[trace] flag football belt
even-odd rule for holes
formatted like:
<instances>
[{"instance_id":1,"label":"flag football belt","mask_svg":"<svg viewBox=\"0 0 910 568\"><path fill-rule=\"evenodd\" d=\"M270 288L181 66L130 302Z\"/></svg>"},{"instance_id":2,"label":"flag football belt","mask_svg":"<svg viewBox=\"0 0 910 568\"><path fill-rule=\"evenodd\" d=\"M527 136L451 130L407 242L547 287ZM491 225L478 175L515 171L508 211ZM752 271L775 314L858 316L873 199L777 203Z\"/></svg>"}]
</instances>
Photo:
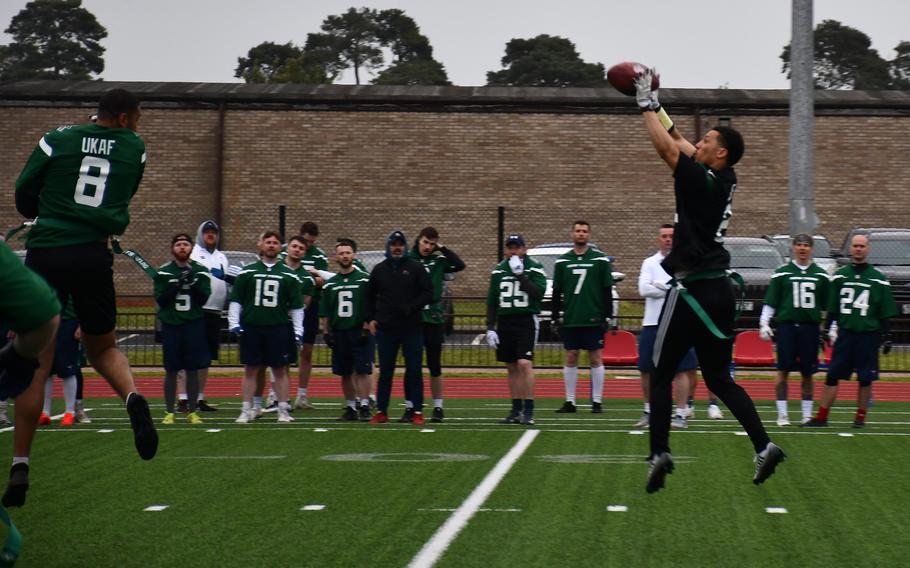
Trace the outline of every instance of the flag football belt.
<instances>
[{"instance_id":1,"label":"flag football belt","mask_svg":"<svg viewBox=\"0 0 910 568\"><path fill-rule=\"evenodd\" d=\"M129 249L124 250L121 246L118 238L112 236L111 241L111 248L114 253L123 255L128 257L134 261L150 278L154 280L158 272L137 252L135 250Z\"/></svg>"},{"instance_id":2,"label":"flag football belt","mask_svg":"<svg viewBox=\"0 0 910 568\"><path fill-rule=\"evenodd\" d=\"M743 277L734 271L717 269L698 272L688 275L680 280L672 279L670 285L678 288L680 295L714 336L720 339L732 339L734 335L726 335L720 330L694 296L687 290L686 285L702 280L714 279L728 277L741 288L740 297L736 304L736 309L734 317L734 322L739 318L745 295L745 287Z\"/></svg>"},{"instance_id":3,"label":"flag football belt","mask_svg":"<svg viewBox=\"0 0 910 568\"><path fill-rule=\"evenodd\" d=\"M9 531L0 554L0 568L13 567L20 554L22 546L22 536L10 518L5 508L0 505L0 522L8 526Z\"/></svg>"}]
</instances>

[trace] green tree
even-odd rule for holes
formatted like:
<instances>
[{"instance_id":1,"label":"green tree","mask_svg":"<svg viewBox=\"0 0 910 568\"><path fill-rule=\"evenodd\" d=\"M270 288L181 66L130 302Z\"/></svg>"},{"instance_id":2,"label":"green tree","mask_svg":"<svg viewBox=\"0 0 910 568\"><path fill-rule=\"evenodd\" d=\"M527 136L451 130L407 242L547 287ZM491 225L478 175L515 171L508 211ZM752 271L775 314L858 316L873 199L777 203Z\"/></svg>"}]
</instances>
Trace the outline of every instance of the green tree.
<instances>
[{"instance_id":1,"label":"green tree","mask_svg":"<svg viewBox=\"0 0 910 568\"><path fill-rule=\"evenodd\" d=\"M375 9L364 8L356 9L352 7L345 14L328 16L321 26L322 33L310 33L303 53L317 53L321 61L335 63L342 70L350 68L354 71L355 83L359 85L361 71L371 71L381 66L384 60L381 48L381 41L378 36L379 32L377 22L378 14Z\"/></svg>"},{"instance_id":2,"label":"green tree","mask_svg":"<svg viewBox=\"0 0 910 568\"><path fill-rule=\"evenodd\" d=\"M379 73L372 83L380 85L451 85L443 65L434 59L410 59L396 62Z\"/></svg>"},{"instance_id":3,"label":"green tree","mask_svg":"<svg viewBox=\"0 0 910 568\"><path fill-rule=\"evenodd\" d=\"M326 83L327 79L324 67L316 63L310 62L311 58L305 55L302 49L289 42L285 44L278 44L271 42L264 42L248 50L247 57L238 58L238 64L235 70L235 77L241 78L248 83Z\"/></svg>"},{"instance_id":4,"label":"green tree","mask_svg":"<svg viewBox=\"0 0 910 568\"><path fill-rule=\"evenodd\" d=\"M99 42L107 36L107 31L96 19L94 15L83 7L81 0L32 0L13 18L5 32L13 37L13 42L5 46L0 46L0 82L25 79L60 79L83 80L90 79L104 70L104 49Z\"/></svg>"},{"instance_id":5,"label":"green tree","mask_svg":"<svg viewBox=\"0 0 910 568\"><path fill-rule=\"evenodd\" d=\"M504 70L487 72L487 85L492 86L577 87L590 87L607 85L604 66L600 63L587 63L582 60L574 45L570 40L557 36L550 36L545 34L529 39L512 39L506 45L506 54L501 60Z\"/></svg>"},{"instance_id":6,"label":"green tree","mask_svg":"<svg viewBox=\"0 0 910 568\"><path fill-rule=\"evenodd\" d=\"M814 65L813 74L816 88L829 90L844 89L887 89L891 87L888 62L881 57L876 50L871 48L871 40L865 33L834 20L825 20L814 29ZM783 62L782 71L790 78L790 44L784 47L780 57Z\"/></svg>"},{"instance_id":7,"label":"green tree","mask_svg":"<svg viewBox=\"0 0 910 568\"><path fill-rule=\"evenodd\" d=\"M910 90L910 42L906 41L902 41L895 48L896 55L894 59L889 62L892 87L893 89Z\"/></svg>"}]
</instances>

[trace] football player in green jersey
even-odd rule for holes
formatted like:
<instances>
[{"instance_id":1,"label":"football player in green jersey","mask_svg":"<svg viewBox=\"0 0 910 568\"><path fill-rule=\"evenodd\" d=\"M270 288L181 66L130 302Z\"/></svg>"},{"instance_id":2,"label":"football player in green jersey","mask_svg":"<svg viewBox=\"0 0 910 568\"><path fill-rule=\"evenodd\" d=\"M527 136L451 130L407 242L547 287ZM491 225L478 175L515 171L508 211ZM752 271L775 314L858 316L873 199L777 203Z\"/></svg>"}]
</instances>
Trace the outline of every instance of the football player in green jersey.
<instances>
[{"instance_id":1,"label":"football player in green jersey","mask_svg":"<svg viewBox=\"0 0 910 568\"><path fill-rule=\"evenodd\" d=\"M312 369L312 356L318 327L315 323L319 316L319 301L325 280L317 271L328 271L328 260L326 255L315 243L319 233L318 225L314 222L308 221L301 225L299 234L306 242L306 252L301 261L304 267L309 270L314 280L315 288L312 298L306 308L305 317L306 321L314 322L314 324L305 326L302 348L300 352L298 395L293 406L298 409L313 409L308 399L308 386Z\"/></svg>"},{"instance_id":2,"label":"football player in green jersey","mask_svg":"<svg viewBox=\"0 0 910 568\"><path fill-rule=\"evenodd\" d=\"M174 260L160 267L154 281L154 289L161 329L165 373L164 390L166 410L162 424L174 424L178 373L182 370L186 375L188 421L192 424L199 424L203 421L196 412L199 386L198 371L209 367L210 361L203 308L211 293L211 275L207 267L190 259L194 243L187 233L178 233L172 239L171 252Z\"/></svg>"},{"instance_id":3,"label":"football player in green jersey","mask_svg":"<svg viewBox=\"0 0 910 568\"><path fill-rule=\"evenodd\" d=\"M82 329L82 340L91 363L126 403L138 453L144 459L154 458L159 440L146 401L137 391L127 358L118 348L115 335L116 305L112 271L113 257L108 245L109 236L122 234L129 224L129 204L141 181L146 161L145 144L136 132L141 114L137 97L122 89L112 89L99 100L97 123L61 127L44 134L16 182L16 207L23 216L36 219L28 236L26 264L45 278L62 301L70 294ZM14 454L20 457L28 456L41 408L44 386L53 358L53 349L45 349L40 360L41 364L31 388L17 402Z\"/></svg>"},{"instance_id":4,"label":"football player in green jersey","mask_svg":"<svg viewBox=\"0 0 910 568\"><path fill-rule=\"evenodd\" d=\"M602 413L602 397L604 378L604 370L602 356L605 326L609 327L612 316L612 267L606 255L601 251L589 246L590 225L587 221L579 220L572 225L573 249L560 256L555 262L553 279L552 310L554 320L558 320L563 306L561 300L565 294L564 314L561 319L561 334L566 352L566 361L563 369L566 397L565 404L556 412L563 413L576 413L576 387L578 376L579 350L588 350L590 368L592 413Z\"/></svg>"},{"instance_id":5,"label":"football player in green jersey","mask_svg":"<svg viewBox=\"0 0 910 568\"><path fill-rule=\"evenodd\" d=\"M839 269L831 279L828 314L828 336L833 348L832 356L822 397L817 415L802 425L810 427L823 427L827 425L830 408L836 400L839 380L848 380L855 370L859 383L856 412L852 426L863 429L871 394L873 380L878 380L879 360L879 347L884 355L891 351L892 343L888 319L899 313L886 276L867 263L869 240L866 234L855 234L851 240L850 251L852 264Z\"/></svg>"},{"instance_id":6,"label":"football player in green jersey","mask_svg":"<svg viewBox=\"0 0 910 568\"><path fill-rule=\"evenodd\" d=\"M304 306L304 321L306 322L307 309L312 302L316 292L315 281L308 268L302 261L309 247L308 241L301 235L294 235L287 242L287 254L282 262L297 275L300 280ZM310 325L305 325L304 342L299 348L299 357L298 376L299 384L297 398L293 408L308 409L313 409L307 398L307 389L312 366L312 353L313 343L307 344L306 339L308 335L306 328L315 327L319 317L311 313Z\"/></svg>"},{"instance_id":7,"label":"football player in green jersey","mask_svg":"<svg viewBox=\"0 0 910 568\"><path fill-rule=\"evenodd\" d=\"M278 421L283 423L290 422L288 395L288 367L294 354L291 337L300 345L304 330L303 300L300 281L291 269L277 260L281 245L280 237L277 232L269 231L264 233L260 241L261 260L244 267L236 279L231 291L228 320L231 333L240 336L240 361L245 365L242 411L237 423L248 423L256 418L252 405L258 375L262 367L270 367L275 380L275 387L278 400Z\"/></svg>"},{"instance_id":8,"label":"football player in green jersey","mask_svg":"<svg viewBox=\"0 0 910 568\"><path fill-rule=\"evenodd\" d=\"M439 232L433 227L425 227L420 231L417 241L409 253L427 269L433 284L433 301L426 305L422 313L424 338L424 347L426 354L427 366L430 373L430 383L434 409L431 418L432 422L442 422L444 418L443 405L443 386L441 360L442 348L445 337L445 325L442 300L445 276L463 270L466 266L456 253L439 243Z\"/></svg>"},{"instance_id":9,"label":"football player in green jersey","mask_svg":"<svg viewBox=\"0 0 910 568\"><path fill-rule=\"evenodd\" d=\"M365 318L365 297L370 275L356 268L354 261L356 253L356 244L351 239L339 239L335 246L336 261L339 266L339 272L325 283L320 308L321 329L332 351L332 372L341 377L342 387L346 402L346 410L339 420L353 420L368 421L372 418L369 405L370 380L375 342Z\"/></svg>"},{"instance_id":10,"label":"football player in green jersey","mask_svg":"<svg viewBox=\"0 0 910 568\"><path fill-rule=\"evenodd\" d=\"M771 317L776 317L777 369L776 386L777 426L790 426L787 406L788 376L791 371L799 371L802 377L801 390L802 424L812 418L813 396L813 375L818 369L818 359L822 311L828 304L828 294L829 280L827 272L812 261L813 239L809 234L798 234L792 240L792 261L775 270L765 297L759 323L761 338L769 342L775 333L770 326Z\"/></svg>"},{"instance_id":11,"label":"football player in green jersey","mask_svg":"<svg viewBox=\"0 0 910 568\"><path fill-rule=\"evenodd\" d=\"M508 236L505 243L507 258L498 264L491 273L487 299L486 338L488 345L496 349L498 360L506 364L512 408L509 414L501 423L534 425L534 390L533 355L539 327L537 316L540 312L546 287L546 275L542 265L526 254L527 249L523 236L516 234Z\"/></svg>"}]
</instances>

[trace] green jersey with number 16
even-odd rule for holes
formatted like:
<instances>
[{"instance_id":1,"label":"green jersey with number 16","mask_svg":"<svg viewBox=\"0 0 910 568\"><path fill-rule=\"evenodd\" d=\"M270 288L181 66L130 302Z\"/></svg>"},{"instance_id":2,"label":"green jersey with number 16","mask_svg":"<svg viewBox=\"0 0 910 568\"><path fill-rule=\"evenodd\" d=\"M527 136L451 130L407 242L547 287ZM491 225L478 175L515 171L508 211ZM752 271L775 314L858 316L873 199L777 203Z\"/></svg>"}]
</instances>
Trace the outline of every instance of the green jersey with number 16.
<instances>
[{"instance_id":1,"label":"green jersey with number 16","mask_svg":"<svg viewBox=\"0 0 910 568\"><path fill-rule=\"evenodd\" d=\"M43 248L67 246L103 240L110 235L121 235L130 222L128 206L139 185L144 172L146 157L144 141L133 131L125 128L110 128L94 124L74 126L63 126L49 132L42 137L16 182L16 192L38 199L37 222L28 235L27 248Z\"/></svg>"},{"instance_id":2,"label":"green jersey with number 16","mask_svg":"<svg viewBox=\"0 0 910 568\"><path fill-rule=\"evenodd\" d=\"M259 261L244 267L236 279L232 288L230 301L238 303L242 306L240 320L241 325L273 326L292 323L288 310L304 308L300 280L289 267L282 263L277 263L270 267Z\"/></svg>"},{"instance_id":3,"label":"green jersey with number 16","mask_svg":"<svg viewBox=\"0 0 910 568\"><path fill-rule=\"evenodd\" d=\"M862 272L857 272L852 264L838 270L831 279L832 286L829 311L834 314L839 328L855 332L871 332L880 330L882 319L896 316L898 312L887 277L869 264Z\"/></svg>"},{"instance_id":4,"label":"green jersey with number 16","mask_svg":"<svg viewBox=\"0 0 910 568\"><path fill-rule=\"evenodd\" d=\"M364 308L366 289L369 282L369 276L366 272L355 270L349 274L337 274L326 282L322 289L323 297L319 306L320 316L328 318L329 327L333 330L343 330L360 329L364 321Z\"/></svg>"},{"instance_id":5,"label":"green jersey with number 16","mask_svg":"<svg viewBox=\"0 0 910 568\"><path fill-rule=\"evenodd\" d=\"M521 290L519 281L513 274L509 266L508 258L497 265L491 274L490 282L487 299L487 305L496 307L496 315L537 314L541 312L542 302L531 298L525 291ZM546 276L543 266L529 256L525 256L523 260L524 266L524 273L543 292L546 288Z\"/></svg>"},{"instance_id":6,"label":"green jersey with number 16","mask_svg":"<svg viewBox=\"0 0 910 568\"><path fill-rule=\"evenodd\" d=\"M813 262L804 270L791 261L775 270L763 302L776 309L776 318L779 323L820 323L822 311L828 307L828 297L829 279L826 271Z\"/></svg>"}]
</instances>

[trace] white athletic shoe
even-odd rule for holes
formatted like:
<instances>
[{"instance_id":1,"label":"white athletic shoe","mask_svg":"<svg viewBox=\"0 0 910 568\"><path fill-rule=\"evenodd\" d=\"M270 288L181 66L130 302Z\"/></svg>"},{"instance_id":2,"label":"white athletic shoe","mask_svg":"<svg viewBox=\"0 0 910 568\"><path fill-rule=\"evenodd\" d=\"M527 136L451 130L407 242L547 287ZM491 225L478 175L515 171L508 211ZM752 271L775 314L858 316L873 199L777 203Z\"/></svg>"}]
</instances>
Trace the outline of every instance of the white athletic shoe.
<instances>
[{"instance_id":1,"label":"white athletic shoe","mask_svg":"<svg viewBox=\"0 0 910 568\"><path fill-rule=\"evenodd\" d=\"M695 410L694 405L688 405L686 408L685 414L683 417L687 419L694 419L695 417Z\"/></svg>"},{"instance_id":2,"label":"white athletic shoe","mask_svg":"<svg viewBox=\"0 0 910 568\"><path fill-rule=\"evenodd\" d=\"M720 420L724 418L723 412L721 410L718 405L712 404L708 406L708 418L712 420Z\"/></svg>"},{"instance_id":3,"label":"white athletic shoe","mask_svg":"<svg viewBox=\"0 0 910 568\"><path fill-rule=\"evenodd\" d=\"M254 418L253 411L242 411L239 417L235 420L235 424L236 423L244 424L253 422Z\"/></svg>"},{"instance_id":4,"label":"white athletic shoe","mask_svg":"<svg viewBox=\"0 0 910 568\"><path fill-rule=\"evenodd\" d=\"M786 426L790 426L791 424L788 418L788 415L779 415L776 422L777 426L782 427Z\"/></svg>"},{"instance_id":5,"label":"white athletic shoe","mask_svg":"<svg viewBox=\"0 0 910 568\"><path fill-rule=\"evenodd\" d=\"M313 410L315 407L311 404L306 396L298 395L294 403L294 408L296 409L309 410Z\"/></svg>"},{"instance_id":6,"label":"white athletic shoe","mask_svg":"<svg viewBox=\"0 0 910 568\"><path fill-rule=\"evenodd\" d=\"M810 421L813 417L814 416L811 415L807 416L803 416L800 423L802 425L804 425Z\"/></svg>"},{"instance_id":7,"label":"white athletic shoe","mask_svg":"<svg viewBox=\"0 0 910 568\"><path fill-rule=\"evenodd\" d=\"M83 401L76 401L75 408L75 419L76 423L82 423L87 424L92 422L90 418L85 411Z\"/></svg>"},{"instance_id":8,"label":"white athletic shoe","mask_svg":"<svg viewBox=\"0 0 910 568\"><path fill-rule=\"evenodd\" d=\"M687 419L681 415L677 414L671 421L671 429L687 429Z\"/></svg>"},{"instance_id":9,"label":"white athletic shoe","mask_svg":"<svg viewBox=\"0 0 910 568\"><path fill-rule=\"evenodd\" d=\"M290 415L288 409L279 408L277 412L278 415L277 422L282 423L291 423L294 419Z\"/></svg>"},{"instance_id":10,"label":"white athletic shoe","mask_svg":"<svg viewBox=\"0 0 910 568\"><path fill-rule=\"evenodd\" d=\"M639 428L649 428L650 412L643 412L640 418L634 425L634 427Z\"/></svg>"}]
</instances>

